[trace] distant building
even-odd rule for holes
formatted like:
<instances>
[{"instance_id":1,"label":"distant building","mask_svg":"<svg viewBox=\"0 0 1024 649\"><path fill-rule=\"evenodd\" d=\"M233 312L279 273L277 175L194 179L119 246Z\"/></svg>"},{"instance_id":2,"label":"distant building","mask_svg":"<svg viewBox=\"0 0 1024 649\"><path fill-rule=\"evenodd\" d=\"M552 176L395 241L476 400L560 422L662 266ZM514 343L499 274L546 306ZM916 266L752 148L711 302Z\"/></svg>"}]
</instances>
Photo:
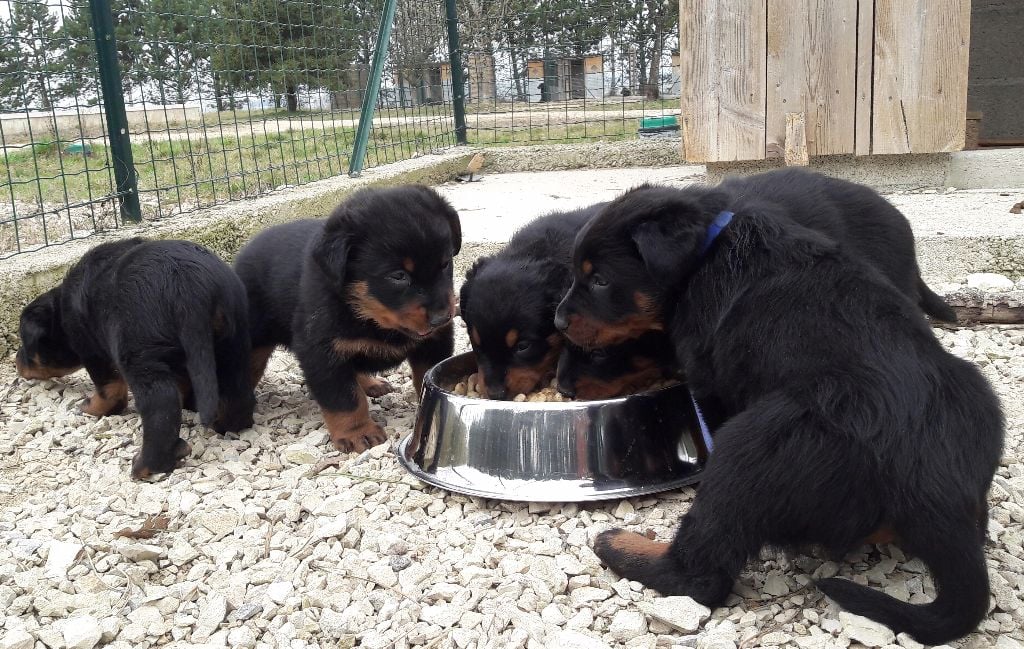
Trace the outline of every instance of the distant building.
<instances>
[{"instance_id":1,"label":"distant building","mask_svg":"<svg viewBox=\"0 0 1024 649\"><path fill-rule=\"evenodd\" d=\"M604 63L603 56L598 54L581 57L569 57L542 59L531 59L527 61L527 96L529 102L560 101L575 99L602 99L609 90L605 86Z\"/></svg>"}]
</instances>

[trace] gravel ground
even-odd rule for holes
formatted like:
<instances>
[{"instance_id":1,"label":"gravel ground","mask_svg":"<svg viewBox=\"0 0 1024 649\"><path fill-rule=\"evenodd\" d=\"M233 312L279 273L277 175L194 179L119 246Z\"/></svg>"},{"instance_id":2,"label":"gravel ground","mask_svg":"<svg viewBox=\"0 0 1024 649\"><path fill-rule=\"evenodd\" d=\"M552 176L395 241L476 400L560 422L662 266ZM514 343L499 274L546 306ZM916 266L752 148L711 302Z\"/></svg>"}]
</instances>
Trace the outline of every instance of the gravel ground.
<instances>
[{"instance_id":1,"label":"gravel ground","mask_svg":"<svg viewBox=\"0 0 1024 649\"><path fill-rule=\"evenodd\" d=\"M217 436L188 412L186 436L195 450L186 467L155 483L132 482L127 475L140 433L136 412L97 420L74 412L90 388L83 372L58 381L28 382L16 378L9 365L0 371L0 605L0 649L176 646L261 647L603 648L920 646L908 638L837 610L810 584L810 578L840 573L915 603L933 596L935 588L922 563L889 546L865 547L839 564L815 557L767 555L744 572L726 606L711 612L686 598L662 598L603 569L590 548L594 535L611 525L652 531L665 540L694 495L692 489L600 505L518 505L447 494L405 475L386 446L339 458L341 463L310 476L313 465L331 453L316 407L308 400L298 366L287 352L277 352L258 391L257 425L240 435ZM1024 424L1024 328L984 328L936 332L953 352L979 363L1004 400L1010 428L1005 462L993 486L989 557L994 607L980 631L958 646L1024 648L1024 469L1020 462ZM401 391L374 400L373 411L395 437L410 432L416 407L406 367L386 377ZM143 529L149 520L152 538L123 538L119 531Z\"/></svg>"}]
</instances>

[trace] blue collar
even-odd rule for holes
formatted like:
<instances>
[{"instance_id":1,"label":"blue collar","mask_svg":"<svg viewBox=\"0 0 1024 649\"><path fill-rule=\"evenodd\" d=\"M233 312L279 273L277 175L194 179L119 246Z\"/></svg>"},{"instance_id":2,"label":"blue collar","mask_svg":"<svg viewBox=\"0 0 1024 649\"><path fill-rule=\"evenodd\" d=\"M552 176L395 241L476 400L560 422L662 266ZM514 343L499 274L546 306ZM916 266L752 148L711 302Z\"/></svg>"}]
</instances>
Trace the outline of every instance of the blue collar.
<instances>
[{"instance_id":1,"label":"blue collar","mask_svg":"<svg viewBox=\"0 0 1024 649\"><path fill-rule=\"evenodd\" d=\"M732 220L734 212L724 210L719 213L708 227L705 239L700 252L701 256L705 255L721 232Z\"/></svg>"}]
</instances>

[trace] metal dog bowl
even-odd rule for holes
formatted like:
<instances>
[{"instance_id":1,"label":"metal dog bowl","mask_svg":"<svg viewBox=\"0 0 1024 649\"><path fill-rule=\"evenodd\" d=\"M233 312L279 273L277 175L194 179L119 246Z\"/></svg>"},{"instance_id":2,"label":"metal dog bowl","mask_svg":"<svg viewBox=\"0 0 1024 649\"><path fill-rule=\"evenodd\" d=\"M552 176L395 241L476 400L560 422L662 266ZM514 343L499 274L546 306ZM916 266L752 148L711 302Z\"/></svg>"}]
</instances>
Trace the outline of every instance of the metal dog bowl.
<instances>
[{"instance_id":1,"label":"metal dog bowl","mask_svg":"<svg viewBox=\"0 0 1024 649\"><path fill-rule=\"evenodd\" d=\"M594 401L534 403L489 400L456 395L445 387L476 370L474 356L469 353L446 359L426 373L421 403L413 432L399 443L395 451L403 466L422 481L455 492L494 499L549 502L576 502L629 497L677 488L697 481L707 453L693 404L684 384L618 398Z\"/></svg>"}]
</instances>

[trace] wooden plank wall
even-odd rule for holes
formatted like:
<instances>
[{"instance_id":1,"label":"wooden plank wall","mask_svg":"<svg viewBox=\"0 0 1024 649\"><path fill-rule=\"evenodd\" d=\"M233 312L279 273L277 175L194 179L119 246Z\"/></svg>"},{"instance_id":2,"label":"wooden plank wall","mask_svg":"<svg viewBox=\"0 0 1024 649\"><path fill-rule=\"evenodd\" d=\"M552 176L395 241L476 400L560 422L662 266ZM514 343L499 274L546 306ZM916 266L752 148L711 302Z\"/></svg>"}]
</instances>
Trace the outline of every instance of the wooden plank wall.
<instances>
[{"instance_id":1,"label":"wooden plank wall","mask_svg":"<svg viewBox=\"0 0 1024 649\"><path fill-rule=\"evenodd\" d=\"M765 92L767 0L680 0L682 99L682 122L684 158L692 162L754 160L765 158Z\"/></svg>"},{"instance_id":2,"label":"wooden plank wall","mask_svg":"<svg viewBox=\"0 0 1024 649\"><path fill-rule=\"evenodd\" d=\"M964 144L971 0L680 0L681 21L682 121L684 158L693 162L753 160L784 155L787 113L804 114L808 155L926 153L959 150Z\"/></svg>"},{"instance_id":3,"label":"wooden plank wall","mask_svg":"<svg viewBox=\"0 0 1024 649\"><path fill-rule=\"evenodd\" d=\"M966 118L967 76L969 56L970 0L875 0L875 9L872 130L871 153L882 154L942 152L959 150L963 147Z\"/></svg>"},{"instance_id":4,"label":"wooden plank wall","mask_svg":"<svg viewBox=\"0 0 1024 649\"><path fill-rule=\"evenodd\" d=\"M807 155L849 154L854 151L857 55L857 0L769 0L767 31L767 97L766 128L767 152L769 157L780 157L785 148L786 113L805 113Z\"/></svg>"}]
</instances>

